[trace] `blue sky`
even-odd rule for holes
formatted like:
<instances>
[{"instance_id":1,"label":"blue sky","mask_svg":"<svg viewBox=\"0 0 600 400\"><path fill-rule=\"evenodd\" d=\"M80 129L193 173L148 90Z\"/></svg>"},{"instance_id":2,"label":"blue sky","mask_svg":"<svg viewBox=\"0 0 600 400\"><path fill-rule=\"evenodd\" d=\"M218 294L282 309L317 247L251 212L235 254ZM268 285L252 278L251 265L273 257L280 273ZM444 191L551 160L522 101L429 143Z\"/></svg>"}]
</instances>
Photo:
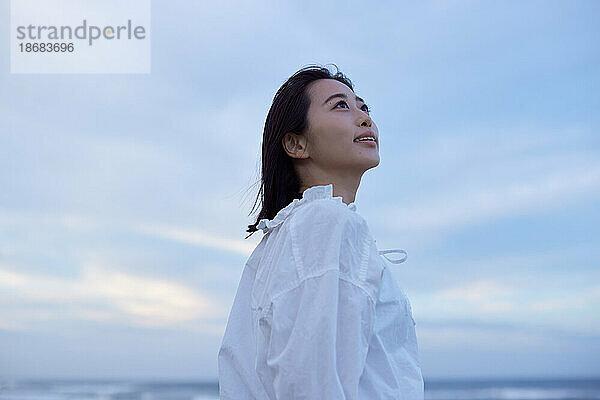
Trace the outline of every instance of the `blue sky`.
<instances>
[{"instance_id":1,"label":"blue sky","mask_svg":"<svg viewBox=\"0 0 600 400\"><path fill-rule=\"evenodd\" d=\"M243 240L257 188L263 122L276 89L296 70L310 63L334 63L354 82L356 92L368 102L380 133L380 165L364 174L356 199L357 210L368 222L380 248L404 248L408 261L390 268L412 303L425 378L597 375L600 371L600 148L599 3L594 1L458 2L308 2L152 2L152 74L10 75L9 35L0 40L0 287L0 377L96 377L190 379L216 379L217 353L243 265L262 234ZM1 2L2 26L9 25L9 2Z\"/></svg>"}]
</instances>

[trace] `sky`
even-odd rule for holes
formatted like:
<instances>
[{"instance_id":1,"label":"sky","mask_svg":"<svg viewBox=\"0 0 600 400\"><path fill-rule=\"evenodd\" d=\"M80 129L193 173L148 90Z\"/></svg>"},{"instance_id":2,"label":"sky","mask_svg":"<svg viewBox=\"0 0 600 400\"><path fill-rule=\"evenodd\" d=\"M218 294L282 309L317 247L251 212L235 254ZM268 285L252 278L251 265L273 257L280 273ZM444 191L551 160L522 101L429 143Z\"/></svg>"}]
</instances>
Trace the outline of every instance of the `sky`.
<instances>
[{"instance_id":1,"label":"sky","mask_svg":"<svg viewBox=\"0 0 600 400\"><path fill-rule=\"evenodd\" d=\"M356 93L368 103L380 134L380 165L364 173L355 203L381 248L405 248L407 261L389 268L411 301L425 380L441 378L599 376L600 368L600 94L600 3L595 1L480 2L476 1L375 2L260 1L184 2L152 1L151 74L11 74L7 28L0 45L0 379L45 378L217 379L217 354L244 263L262 236L261 230L245 240L247 225L255 221L256 212L250 214L259 187L260 149L264 120L276 90L292 73L309 64L334 64L354 83ZM9 1L0 3L0 25L9 26Z\"/></svg>"}]
</instances>

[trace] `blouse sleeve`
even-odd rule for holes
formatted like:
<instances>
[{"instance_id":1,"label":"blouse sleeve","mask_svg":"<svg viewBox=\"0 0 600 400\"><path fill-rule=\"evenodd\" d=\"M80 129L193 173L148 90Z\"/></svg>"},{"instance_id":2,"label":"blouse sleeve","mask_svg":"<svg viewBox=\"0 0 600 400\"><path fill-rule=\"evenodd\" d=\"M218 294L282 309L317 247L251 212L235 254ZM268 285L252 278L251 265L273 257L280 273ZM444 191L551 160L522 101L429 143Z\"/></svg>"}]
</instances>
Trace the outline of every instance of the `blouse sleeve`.
<instances>
[{"instance_id":1,"label":"blouse sleeve","mask_svg":"<svg viewBox=\"0 0 600 400\"><path fill-rule=\"evenodd\" d=\"M349 221L342 218L322 225L320 230L310 229L308 225L296 227L298 235L311 234L312 240L299 238L296 248L299 266L304 272L299 285L278 295L272 302L272 324L267 362L273 382L273 388L277 399L357 399L359 381L363 371L374 321L375 306L371 296L347 273L348 269L359 269L361 260L360 246L348 246L344 244L363 240ZM328 260L327 249L317 244L321 242L341 253L352 251L351 258L337 258L344 260L351 260L358 265L343 266L347 261L317 265L302 265L308 259L304 255L309 253L317 259Z\"/></svg>"}]
</instances>

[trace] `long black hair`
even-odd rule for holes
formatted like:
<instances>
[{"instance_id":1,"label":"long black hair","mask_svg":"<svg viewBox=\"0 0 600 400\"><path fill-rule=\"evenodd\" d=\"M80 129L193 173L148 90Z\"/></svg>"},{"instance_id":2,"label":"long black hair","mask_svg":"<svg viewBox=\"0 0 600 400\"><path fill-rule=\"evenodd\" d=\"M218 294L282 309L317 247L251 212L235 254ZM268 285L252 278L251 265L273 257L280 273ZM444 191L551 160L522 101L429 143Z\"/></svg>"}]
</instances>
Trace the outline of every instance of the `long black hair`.
<instances>
[{"instance_id":1,"label":"long black hair","mask_svg":"<svg viewBox=\"0 0 600 400\"><path fill-rule=\"evenodd\" d=\"M301 198L300 188L301 183L290 156L284 150L282 140L286 133L290 132L301 135L306 133L309 121L307 116L311 98L307 92L307 86L314 81L321 79L334 79L346 85L354 91L352 82L334 65L336 69L336 73L332 73L329 69L318 65L311 65L304 67L293 74L278 90L275 95L264 125L262 144L262 164L261 185L256 199L250 214L254 211L257 201L261 199L262 207L254 223L248 226L246 232L250 232L247 238L257 231L258 222L263 218L273 219L277 212L297 198Z\"/></svg>"}]
</instances>

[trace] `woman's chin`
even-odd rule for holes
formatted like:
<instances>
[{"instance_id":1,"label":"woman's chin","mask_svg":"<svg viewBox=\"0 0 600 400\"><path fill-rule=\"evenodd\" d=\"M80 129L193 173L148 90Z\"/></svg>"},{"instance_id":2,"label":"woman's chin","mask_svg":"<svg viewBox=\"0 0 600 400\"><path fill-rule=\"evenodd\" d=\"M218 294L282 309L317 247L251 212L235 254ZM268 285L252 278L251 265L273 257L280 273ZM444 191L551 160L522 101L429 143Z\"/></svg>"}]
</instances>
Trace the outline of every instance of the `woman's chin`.
<instances>
[{"instance_id":1,"label":"woman's chin","mask_svg":"<svg viewBox=\"0 0 600 400\"><path fill-rule=\"evenodd\" d=\"M362 162L361 163L362 166L365 171L369 169L373 168L379 165L380 161L379 155L378 154L374 157L363 158Z\"/></svg>"}]
</instances>

